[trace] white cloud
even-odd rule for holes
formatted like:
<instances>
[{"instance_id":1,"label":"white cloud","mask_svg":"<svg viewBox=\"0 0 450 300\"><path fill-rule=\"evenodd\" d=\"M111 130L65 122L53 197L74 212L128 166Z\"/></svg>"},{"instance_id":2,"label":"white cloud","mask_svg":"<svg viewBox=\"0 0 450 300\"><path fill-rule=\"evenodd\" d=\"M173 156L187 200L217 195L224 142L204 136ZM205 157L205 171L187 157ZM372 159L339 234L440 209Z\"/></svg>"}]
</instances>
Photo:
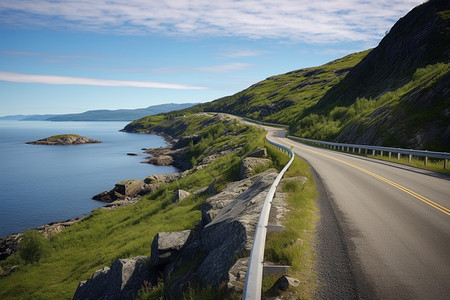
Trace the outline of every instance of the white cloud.
<instances>
[{"instance_id":1,"label":"white cloud","mask_svg":"<svg viewBox=\"0 0 450 300\"><path fill-rule=\"evenodd\" d=\"M121 87L159 88L160 89L189 90L201 90L207 88L180 84L162 83L157 82L139 81L116 80L78 77L47 75L26 74L20 73L0 71L0 81L18 83L32 83L56 85L79 85L98 86Z\"/></svg>"},{"instance_id":2,"label":"white cloud","mask_svg":"<svg viewBox=\"0 0 450 300\"><path fill-rule=\"evenodd\" d=\"M344 41L367 41L378 40L393 24L398 19L424 0L384 0L372 1L350 0L243 0L239 1L233 0L212 1L208 0L70 0L21 0L21 1L0 1L0 23L9 26L45 26L55 28L70 28L78 30L120 34L156 34L174 36L235 36L247 38L271 38L297 40L313 43L324 43Z\"/></svg>"}]
</instances>

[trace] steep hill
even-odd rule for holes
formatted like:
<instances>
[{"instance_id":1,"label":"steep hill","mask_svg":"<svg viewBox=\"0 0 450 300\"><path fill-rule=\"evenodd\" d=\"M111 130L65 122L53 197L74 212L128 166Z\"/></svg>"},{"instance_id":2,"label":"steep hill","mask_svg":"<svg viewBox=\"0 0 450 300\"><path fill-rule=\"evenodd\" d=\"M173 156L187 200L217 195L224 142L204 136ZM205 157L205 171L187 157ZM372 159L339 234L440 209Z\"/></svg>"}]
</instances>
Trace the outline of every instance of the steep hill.
<instances>
[{"instance_id":1,"label":"steep hill","mask_svg":"<svg viewBox=\"0 0 450 300\"><path fill-rule=\"evenodd\" d=\"M226 112L259 120L290 125L290 133L302 137L334 141L445 151L450 151L450 2L446 0L431 0L415 8L396 23L375 49L350 55L319 67L303 69L271 77L254 85L234 95L196 106L186 111L211 111Z\"/></svg>"},{"instance_id":2,"label":"steep hill","mask_svg":"<svg viewBox=\"0 0 450 300\"><path fill-rule=\"evenodd\" d=\"M196 112L203 111L225 112L254 119L286 124L290 123L303 113L304 110L317 103L328 90L342 80L348 73L369 51L352 54L318 67L301 69L284 74L273 76L253 85L246 89L231 96L227 96L208 103L201 104L187 110Z\"/></svg>"},{"instance_id":3,"label":"steep hill","mask_svg":"<svg viewBox=\"0 0 450 300\"><path fill-rule=\"evenodd\" d=\"M395 24L379 45L364 58L359 64L355 66L343 80L331 88L309 112L299 117L292 129L296 134L331 139L348 142L440 150L450 150L450 33L450 1L432 0L415 8ZM317 124L310 125L312 118L329 129L319 131Z\"/></svg>"}]
</instances>

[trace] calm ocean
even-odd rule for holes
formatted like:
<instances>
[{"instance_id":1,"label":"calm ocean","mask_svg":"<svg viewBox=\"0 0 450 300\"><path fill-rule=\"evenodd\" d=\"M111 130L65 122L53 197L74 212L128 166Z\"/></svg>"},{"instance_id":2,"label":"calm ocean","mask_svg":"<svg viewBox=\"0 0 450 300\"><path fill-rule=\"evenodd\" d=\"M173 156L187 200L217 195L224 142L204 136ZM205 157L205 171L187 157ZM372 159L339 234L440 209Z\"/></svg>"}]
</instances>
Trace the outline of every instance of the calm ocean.
<instances>
[{"instance_id":1,"label":"calm ocean","mask_svg":"<svg viewBox=\"0 0 450 300\"><path fill-rule=\"evenodd\" d=\"M140 163L146 156L140 148L165 147L166 143L163 138L153 135L127 133L119 132L128 122L57 122L35 121L0 121L0 237L55 221L60 221L85 215L94 209L105 204L91 199L92 196L105 190L113 188L115 183L125 179L143 179L149 175L176 172L175 168L149 165ZM103 141L103 143L68 146L27 145L25 142L63 133L73 133ZM139 154L137 156L127 156L130 152Z\"/></svg>"}]
</instances>

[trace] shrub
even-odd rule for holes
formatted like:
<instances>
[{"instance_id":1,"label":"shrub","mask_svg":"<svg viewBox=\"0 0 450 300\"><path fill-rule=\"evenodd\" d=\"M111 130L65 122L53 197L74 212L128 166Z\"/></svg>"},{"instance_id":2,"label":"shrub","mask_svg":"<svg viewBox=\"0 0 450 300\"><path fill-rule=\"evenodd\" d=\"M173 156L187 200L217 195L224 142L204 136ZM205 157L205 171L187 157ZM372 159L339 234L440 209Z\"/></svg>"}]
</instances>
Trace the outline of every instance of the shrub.
<instances>
[{"instance_id":1,"label":"shrub","mask_svg":"<svg viewBox=\"0 0 450 300\"><path fill-rule=\"evenodd\" d=\"M47 241L45 237L35 231L29 229L22 235L22 239L19 245L20 255L21 257L27 264L37 262L41 259L45 251Z\"/></svg>"}]
</instances>

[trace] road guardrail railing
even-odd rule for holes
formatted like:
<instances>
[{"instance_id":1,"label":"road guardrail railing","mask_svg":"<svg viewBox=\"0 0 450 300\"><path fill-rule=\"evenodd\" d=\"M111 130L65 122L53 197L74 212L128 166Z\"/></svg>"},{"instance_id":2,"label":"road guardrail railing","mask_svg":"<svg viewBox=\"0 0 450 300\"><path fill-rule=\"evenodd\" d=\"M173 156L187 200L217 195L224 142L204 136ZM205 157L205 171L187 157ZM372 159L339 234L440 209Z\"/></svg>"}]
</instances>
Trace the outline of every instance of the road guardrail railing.
<instances>
[{"instance_id":1,"label":"road guardrail railing","mask_svg":"<svg viewBox=\"0 0 450 300\"><path fill-rule=\"evenodd\" d=\"M444 160L444 169L448 169L448 161L450 158L450 153L444 152L437 152L433 151L419 150L396 148L377 146L365 145L349 144L332 142L328 142L304 138L301 138L289 135L288 138L305 142L318 145L325 146L336 150L340 150L350 152L358 152L360 155L364 150L365 154L371 154L375 156L378 152L381 156L382 155L387 152L390 159L393 153L397 154L397 158L400 159L401 155L408 155L409 161L410 163L413 156L420 157L424 157L424 163L426 166L428 162L428 158L433 158L440 159Z\"/></svg>"},{"instance_id":2,"label":"road guardrail railing","mask_svg":"<svg viewBox=\"0 0 450 300\"><path fill-rule=\"evenodd\" d=\"M265 198L258 221L255 233L247 270L243 298L245 300L257 300L261 299L262 281L263 274L264 252L266 237L268 223L271 206L274 195L278 185L281 179L292 163L294 159L294 154L291 149L279 144L269 141L266 136L266 140L270 143L288 152L291 156L290 160L278 175L269 190Z\"/></svg>"}]
</instances>

